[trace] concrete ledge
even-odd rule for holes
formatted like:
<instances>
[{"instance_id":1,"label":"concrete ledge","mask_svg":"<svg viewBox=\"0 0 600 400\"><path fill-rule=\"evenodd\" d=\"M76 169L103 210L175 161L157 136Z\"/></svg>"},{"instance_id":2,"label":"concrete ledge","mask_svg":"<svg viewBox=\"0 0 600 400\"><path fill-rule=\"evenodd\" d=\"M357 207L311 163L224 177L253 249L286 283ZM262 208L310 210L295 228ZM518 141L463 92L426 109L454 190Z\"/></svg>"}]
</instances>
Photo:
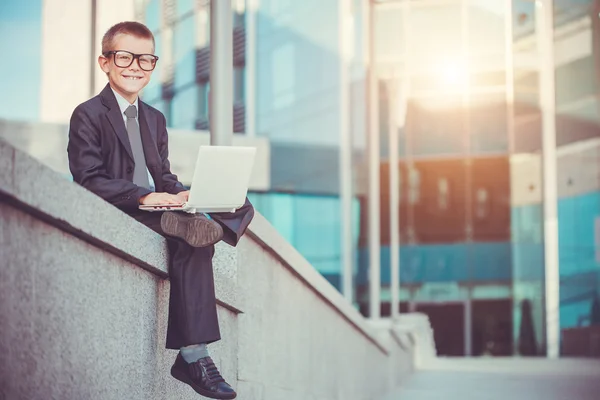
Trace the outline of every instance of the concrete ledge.
<instances>
[{"instance_id":1,"label":"concrete ledge","mask_svg":"<svg viewBox=\"0 0 600 400\"><path fill-rule=\"evenodd\" d=\"M414 349L414 359L416 368L423 368L431 362L435 360L437 356L434 338L434 333L427 315L420 313L409 313L407 314L402 314L398 321L394 325L394 329L400 337L404 338L403 342Z\"/></svg>"},{"instance_id":2,"label":"concrete ledge","mask_svg":"<svg viewBox=\"0 0 600 400\"><path fill-rule=\"evenodd\" d=\"M13 206L26 212L103 250L114 254L164 279L168 276L168 258L166 241L159 235L116 208L108 204L94 194L75 184L0 138L0 198ZM239 313L241 308L237 301L237 282L235 278L235 250L224 244L218 244L215 259L215 288L219 304Z\"/></svg>"},{"instance_id":3,"label":"concrete ledge","mask_svg":"<svg viewBox=\"0 0 600 400\"><path fill-rule=\"evenodd\" d=\"M176 352L165 350L169 292L167 249L164 239L117 209L0 139L0 248L6 252L8 262L0 268L0 353L7 355L0 365L0 398L153 399L194 399L197 393L167 375ZM220 245L213 263L222 340L210 345L211 354L225 376L237 390L240 399L279 400L286 398L325 400L375 400L390 390L413 370L415 349L392 324L372 326L260 215L256 214L249 230L236 249ZM420 319L407 332L424 331ZM19 343L29 352L22 352L14 343Z\"/></svg>"},{"instance_id":4,"label":"concrete ledge","mask_svg":"<svg viewBox=\"0 0 600 400\"><path fill-rule=\"evenodd\" d=\"M378 346L382 352L387 354L389 351L387 344L380 340L361 314L317 271L308 262L294 247L283 239L271 224L261 215L257 214L249 228L251 237L280 260L284 266L288 268L302 281L307 285L357 329L368 339Z\"/></svg>"}]
</instances>

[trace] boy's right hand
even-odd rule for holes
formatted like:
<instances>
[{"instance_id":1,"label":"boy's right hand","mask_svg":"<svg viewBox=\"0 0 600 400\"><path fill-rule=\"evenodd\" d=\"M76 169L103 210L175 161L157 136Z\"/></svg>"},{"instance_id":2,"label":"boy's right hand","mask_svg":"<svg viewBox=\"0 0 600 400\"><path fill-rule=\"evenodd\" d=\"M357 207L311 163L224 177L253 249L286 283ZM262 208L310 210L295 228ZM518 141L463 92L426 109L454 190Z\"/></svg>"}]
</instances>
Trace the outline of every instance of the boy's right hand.
<instances>
[{"instance_id":1,"label":"boy's right hand","mask_svg":"<svg viewBox=\"0 0 600 400\"><path fill-rule=\"evenodd\" d=\"M181 196L174 195L167 193L156 193L154 192L140 198L139 203L143 205L158 205L177 204L175 205L183 204Z\"/></svg>"}]
</instances>

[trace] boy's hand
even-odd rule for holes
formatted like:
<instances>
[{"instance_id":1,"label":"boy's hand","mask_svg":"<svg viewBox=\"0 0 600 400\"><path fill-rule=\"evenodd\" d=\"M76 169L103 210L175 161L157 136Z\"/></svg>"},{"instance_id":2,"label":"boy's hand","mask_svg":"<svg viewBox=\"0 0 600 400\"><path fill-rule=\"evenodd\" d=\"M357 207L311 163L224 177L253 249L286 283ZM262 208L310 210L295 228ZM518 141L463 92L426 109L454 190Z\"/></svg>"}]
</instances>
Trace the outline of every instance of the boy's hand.
<instances>
[{"instance_id":1,"label":"boy's hand","mask_svg":"<svg viewBox=\"0 0 600 400\"><path fill-rule=\"evenodd\" d=\"M147 195L140 198L139 202L143 205L157 205L178 204L182 204L186 201L182 201L182 197L166 193L151 193Z\"/></svg>"},{"instance_id":2,"label":"boy's hand","mask_svg":"<svg viewBox=\"0 0 600 400\"><path fill-rule=\"evenodd\" d=\"M189 190L181 192L180 192L176 195L182 198L184 202L187 202L189 200L189 196L190 192Z\"/></svg>"}]
</instances>

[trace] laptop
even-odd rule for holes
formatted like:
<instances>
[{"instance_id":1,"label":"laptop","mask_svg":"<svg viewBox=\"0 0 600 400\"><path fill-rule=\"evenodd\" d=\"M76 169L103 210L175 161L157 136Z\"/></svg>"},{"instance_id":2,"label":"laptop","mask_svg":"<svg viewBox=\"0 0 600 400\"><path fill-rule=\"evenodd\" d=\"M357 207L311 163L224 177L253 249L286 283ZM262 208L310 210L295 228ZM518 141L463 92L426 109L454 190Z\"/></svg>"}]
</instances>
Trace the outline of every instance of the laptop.
<instances>
[{"instance_id":1,"label":"laptop","mask_svg":"<svg viewBox=\"0 0 600 400\"><path fill-rule=\"evenodd\" d=\"M140 205L138 209L148 211L181 211L191 213L201 213L234 212L244 205L247 193L256 152L256 148L252 147L224 146L200 146L188 200L187 203L163 205Z\"/></svg>"}]
</instances>

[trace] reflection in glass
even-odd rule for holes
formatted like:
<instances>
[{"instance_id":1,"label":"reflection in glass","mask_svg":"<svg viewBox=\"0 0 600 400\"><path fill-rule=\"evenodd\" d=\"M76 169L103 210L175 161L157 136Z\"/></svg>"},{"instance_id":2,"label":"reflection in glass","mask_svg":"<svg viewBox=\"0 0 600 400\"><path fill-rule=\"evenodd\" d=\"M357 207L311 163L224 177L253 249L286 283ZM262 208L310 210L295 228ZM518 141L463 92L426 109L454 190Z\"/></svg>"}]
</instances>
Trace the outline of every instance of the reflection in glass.
<instances>
[{"instance_id":1,"label":"reflection in glass","mask_svg":"<svg viewBox=\"0 0 600 400\"><path fill-rule=\"evenodd\" d=\"M175 74L174 80L176 90L186 85L191 84L195 81L195 50L194 27L194 18L191 16L184 19L177 23L175 27L173 40L174 52Z\"/></svg>"},{"instance_id":2,"label":"reflection in glass","mask_svg":"<svg viewBox=\"0 0 600 400\"><path fill-rule=\"evenodd\" d=\"M177 9L176 7L177 12L177 16L180 17L186 14L187 13L192 12L194 7L194 0L174 0L176 1Z\"/></svg>"},{"instance_id":3,"label":"reflection in glass","mask_svg":"<svg viewBox=\"0 0 600 400\"><path fill-rule=\"evenodd\" d=\"M151 31L156 32L160 27L160 10L161 4L160 6L161 0L150 0L146 2L145 19L144 23Z\"/></svg>"},{"instance_id":4,"label":"reflection in glass","mask_svg":"<svg viewBox=\"0 0 600 400\"><path fill-rule=\"evenodd\" d=\"M197 91L195 86L192 86L184 90L177 91L172 101L171 110L172 110L171 127L181 129L195 129L197 102Z\"/></svg>"},{"instance_id":5,"label":"reflection in glass","mask_svg":"<svg viewBox=\"0 0 600 400\"><path fill-rule=\"evenodd\" d=\"M149 83L143 90L142 95L145 102L153 103L159 100L161 96L161 88L162 64L163 63L159 62L153 72L152 77ZM162 35L158 34L155 34L155 54L161 57L162 45Z\"/></svg>"}]
</instances>

